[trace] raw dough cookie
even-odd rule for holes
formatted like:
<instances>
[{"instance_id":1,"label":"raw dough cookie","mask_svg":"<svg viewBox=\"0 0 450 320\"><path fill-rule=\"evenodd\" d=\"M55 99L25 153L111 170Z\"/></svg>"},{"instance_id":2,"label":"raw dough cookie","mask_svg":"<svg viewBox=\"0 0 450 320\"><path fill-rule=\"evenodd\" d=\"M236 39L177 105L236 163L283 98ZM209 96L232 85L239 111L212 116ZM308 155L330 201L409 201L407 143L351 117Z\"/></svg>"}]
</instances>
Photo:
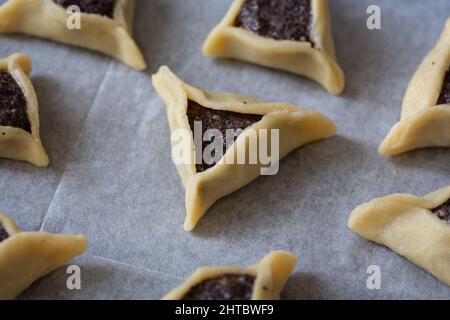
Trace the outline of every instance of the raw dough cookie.
<instances>
[{"instance_id":1,"label":"raw dough cookie","mask_svg":"<svg viewBox=\"0 0 450 320\"><path fill-rule=\"evenodd\" d=\"M142 70L146 68L146 64L140 51L132 37L132 30L134 10L134 0L110 0L102 1L103 5L93 5L92 1L80 0L10 0L0 7L0 33L24 33L64 43L78 46L101 52L117 59L137 70ZM69 29L67 25L69 16L66 8L72 4L81 7L81 30ZM112 17L109 17L114 6Z\"/></svg>"},{"instance_id":2,"label":"raw dough cookie","mask_svg":"<svg viewBox=\"0 0 450 320\"><path fill-rule=\"evenodd\" d=\"M40 139L39 129L40 125L39 122L38 103L35 91L28 77L31 71L31 62L30 58L22 54L15 54L5 59L0 59L0 157L15 159L16 160L27 161L37 166L45 167L49 164L49 159Z\"/></svg>"},{"instance_id":3,"label":"raw dough cookie","mask_svg":"<svg viewBox=\"0 0 450 320\"><path fill-rule=\"evenodd\" d=\"M267 0L235 0L225 17L212 31L204 44L203 53L208 56L233 58L265 66L279 69L303 75L316 81L333 94L338 94L343 91L345 84L344 74L336 61L335 53L330 24L328 5L327 0L281 0L277 1Z\"/></svg>"},{"instance_id":4,"label":"raw dough cookie","mask_svg":"<svg viewBox=\"0 0 450 320\"><path fill-rule=\"evenodd\" d=\"M348 226L363 237L388 247L429 272L448 285L450 285L450 225L449 221L450 215L450 185L421 198L413 195L403 194L396 194L374 200L369 203L359 206L351 215Z\"/></svg>"},{"instance_id":5,"label":"raw dough cookie","mask_svg":"<svg viewBox=\"0 0 450 320\"><path fill-rule=\"evenodd\" d=\"M51 234L43 232L24 232L7 216L0 212L0 299L12 299L16 297L38 279L57 269L75 257L80 255L87 249L87 239L83 236L73 236L58 234Z\"/></svg>"},{"instance_id":6,"label":"raw dough cookie","mask_svg":"<svg viewBox=\"0 0 450 320\"><path fill-rule=\"evenodd\" d=\"M429 147L450 147L450 26L450 19L449 19L441 36L436 46L423 61L411 81L407 89L404 99L402 109L401 121L394 126L380 146L379 151L380 154L389 156L396 155L415 149Z\"/></svg>"},{"instance_id":7,"label":"raw dough cookie","mask_svg":"<svg viewBox=\"0 0 450 320\"><path fill-rule=\"evenodd\" d=\"M228 266L218 267L202 267L196 270L183 284L166 295L162 300L278 300L285 285L296 264L296 258L293 254L283 251L274 251L265 257L256 265L246 268Z\"/></svg>"},{"instance_id":8,"label":"raw dough cookie","mask_svg":"<svg viewBox=\"0 0 450 320\"><path fill-rule=\"evenodd\" d=\"M186 207L186 218L184 226L185 231L191 231L203 215L217 200L235 191L257 178L265 167L259 161L254 164L241 164L226 164L224 159L237 159L237 155L248 154L249 147L247 139L261 141L258 136L261 130L279 129L279 155L281 159L291 151L307 143L329 137L335 134L336 126L332 121L318 112L283 103L266 103L259 100L230 93L205 91L193 87L185 83L176 76L167 67L163 67L153 77L153 85L167 105L167 113L172 134L180 129L189 134L188 149L190 153L186 158L191 159L190 164L178 164L177 167L186 191L185 203ZM223 135L225 129L239 129L244 130L229 148L224 147L224 155L219 162L212 165L196 165L196 156L193 131L191 127L194 121L201 121L203 131L207 129L220 129ZM172 146L173 150L177 149L179 142L172 139ZM245 130L250 128L255 130Z\"/></svg>"}]
</instances>

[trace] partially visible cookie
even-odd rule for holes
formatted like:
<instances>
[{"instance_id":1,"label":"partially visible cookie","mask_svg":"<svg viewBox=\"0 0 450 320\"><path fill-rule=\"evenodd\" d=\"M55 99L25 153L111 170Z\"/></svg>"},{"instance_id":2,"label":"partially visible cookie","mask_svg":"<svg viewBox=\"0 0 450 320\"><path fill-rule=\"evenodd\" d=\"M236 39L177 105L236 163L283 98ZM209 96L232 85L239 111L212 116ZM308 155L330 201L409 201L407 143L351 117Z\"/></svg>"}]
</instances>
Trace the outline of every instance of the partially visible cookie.
<instances>
[{"instance_id":1,"label":"partially visible cookie","mask_svg":"<svg viewBox=\"0 0 450 320\"><path fill-rule=\"evenodd\" d=\"M87 239L83 236L74 236L59 234L51 234L43 232L24 232L6 215L0 212L0 299L13 299L15 298L37 280L62 266L73 258L82 254L87 249Z\"/></svg>"},{"instance_id":2,"label":"partially visible cookie","mask_svg":"<svg viewBox=\"0 0 450 320\"><path fill-rule=\"evenodd\" d=\"M450 147L450 19L448 19L444 29L438 42L435 47L422 62L409 84L403 101L401 118L399 122L395 124L379 147L379 153L388 156L392 156L396 155L420 148L437 147Z\"/></svg>"},{"instance_id":3,"label":"partially visible cookie","mask_svg":"<svg viewBox=\"0 0 450 320\"><path fill-rule=\"evenodd\" d=\"M293 254L283 251L273 251L265 257L256 265L247 268L243 268L231 266L213 267L202 267L198 269L181 285L162 298L165 300L271 300L280 299L280 295L290 275L294 269L296 264L296 258Z\"/></svg>"},{"instance_id":4,"label":"partially visible cookie","mask_svg":"<svg viewBox=\"0 0 450 320\"><path fill-rule=\"evenodd\" d=\"M31 71L31 62L30 58L22 54L15 54L5 59L0 59L0 157L7 158L29 162L37 166L46 167L49 162L48 156L41 142L40 135L40 127L38 106L38 102L35 91L28 76Z\"/></svg>"},{"instance_id":5,"label":"partially visible cookie","mask_svg":"<svg viewBox=\"0 0 450 320\"><path fill-rule=\"evenodd\" d=\"M133 29L134 7L134 0L35 0L31 1L25 0L9 0L0 7L0 33L23 33L63 43L82 47L100 52L115 58L137 70L143 70L147 67L141 52L132 37ZM72 26L73 20L67 10L72 6L77 6L80 10L80 24L79 28Z\"/></svg>"},{"instance_id":6,"label":"partially visible cookie","mask_svg":"<svg viewBox=\"0 0 450 320\"><path fill-rule=\"evenodd\" d=\"M351 215L348 222L349 227L363 237L386 246L432 274L440 280L450 286L450 185L423 197L406 194L396 194L373 200L356 208Z\"/></svg>"}]
</instances>

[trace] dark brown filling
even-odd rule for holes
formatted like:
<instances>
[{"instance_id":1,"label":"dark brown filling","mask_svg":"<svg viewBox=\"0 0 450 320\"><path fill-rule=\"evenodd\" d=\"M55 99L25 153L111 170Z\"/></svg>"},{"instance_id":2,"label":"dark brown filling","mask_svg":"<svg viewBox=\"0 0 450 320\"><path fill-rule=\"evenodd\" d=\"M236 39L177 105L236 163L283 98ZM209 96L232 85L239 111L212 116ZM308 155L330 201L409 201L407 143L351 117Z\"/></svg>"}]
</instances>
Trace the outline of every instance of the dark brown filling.
<instances>
[{"instance_id":1,"label":"dark brown filling","mask_svg":"<svg viewBox=\"0 0 450 320\"><path fill-rule=\"evenodd\" d=\"M262 115L245 114L227 111L220 111L204 107L189 99L188 104L187 114L191 130L195 134L194 126L196 122L201 122L202 128L202 137L195 137L195 140L202 141L202 154L206 147L215 142L214 137L209 141L204 141L205 131L209 129L217 129L221 131L223 144L223 156L227 149L227 144L229 147L232 143L227 143L227 130L231 129L234 130L233 143L244 130L248 127L261 120ZM202 172L214 166L218 162L216 161L211 164L206 163L202 157L201 161L196 160L197 164L196 167L198 172Z\"/></svg>"},{"instance_id":2,"label":"dark brown filling","mask_svg":"<svg viewBox=\"0 0 450 320\"><path fill-rule=\"evenodd\" d=\"M79 7L82 12L92 14L97 14L109 17L109 18L113 18L115 6L117 0L52 0L57 4L67 8L70 6L75 5Z\"/></svg>"},{"instance_id":3,"label":"dark brown filling","mask_svg":"<svg viewBox=\"0 0 450 320\"><path fill-rule=\"evenodd\" d=\"M9 236L8 232L6 230L2 224L0 222L0 243L8 238Z\"/></svg>"},{"instance_id":4,"label":"dark brown filling","mask_svg":"<svg viewBox=\"0 0 450 320\"><path fill-rule=\"evenodd\" d=\"M450 198L449 200L440 206L436 208L431 210L434 215L435 215L442 220L450 224Z\"/></svg>"},{"instance_id":5,"label":"dark brown filling","mask_svg":"<svg viewBox=\"0 0 450 320\"><path fill-rule=\"evenodd\" d=\"M438 105L445 104L450 104L450 68L446 73L445 77L444 78L442 87L439 98L437 103Z\"/></svg>"},{"instance_id":6,"label":"dark brown filling","mask_svg":"<svg viewBox=\"0 0 450 320\"><path fill-rule=\"evenodd\" d=\"M255 278L254 276L247 275L225 274L216 278L204 281L197 285L191 288L189 292L184 296L183 300L250 300L252 295Z\"/></svg>"},{"instance_id":7,"label":"dark brown filling","mask_svg":"<svg viewBox=\"0 0 450 320\"><path fill-rule=\"evenodd\" d=\"M0 70L0 126L7 126L20 128L31 133L31 127L27 113L27 103L24 95L21 89L15 80L10 74Z\"/></svg>"},{"instance_id":8,"label":"dark brown filling","mask_svg":"<svg viewBox=\"0 0 450 320\"><path fill-rule=\"evenodd\" d=\"M304 41L312 43L311 36L311 23L312 19L311 0L246 0L236 21L236 26L241 27L264 37L268 37L278 40L283 40Z\"/></svg>"}]
</instances>

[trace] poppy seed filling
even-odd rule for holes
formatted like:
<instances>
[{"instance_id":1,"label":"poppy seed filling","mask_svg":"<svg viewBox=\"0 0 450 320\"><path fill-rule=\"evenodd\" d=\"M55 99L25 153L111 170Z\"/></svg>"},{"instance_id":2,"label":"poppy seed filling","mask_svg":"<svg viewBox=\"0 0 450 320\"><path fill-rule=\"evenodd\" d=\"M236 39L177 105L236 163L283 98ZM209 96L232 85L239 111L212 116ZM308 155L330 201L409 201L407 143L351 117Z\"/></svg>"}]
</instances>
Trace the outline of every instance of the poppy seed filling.
<instances>
[{"instance_id":1,"label":"poppy seed filling","mask_svg":"<svg viewBox=\"0 0 450 320\"><path fill-rule=\"evenodd\" d=\"M450 198L449 200L440 206L436 208L431 210L434 215L435 215L442 220L450 224Z\"/></svg>"},{"instance_id":2,"label":"poppy seed filling","mask_svg":"<svg viewBox=\"0 0 450 320\"><path fill-rule=\"evenodd\" d=\"M437 104L439 105L444 104L450 104L450 68L446 73L443 82L442 87L438 100Z\"/></svg>"},{"instance_id":3,"label":"poppy seed filling","mask_svg":"<svg viewBox=\"0 0 450 320\"><path fill-rule=\"evenodd\" d=\"M211 141L203 141L205 136L205 132L210 129L217 129L222 133L223 149L223 156L227 150L227 145L230 146L227 142L227 130L231 129L234 130L233 143L244 130L262 119L262 115L246 114L228 111L217 110L204 107L192 100L188 100L188 105L187 114L191 130L194 134L195 140L202 141L202 153L208 145L214 142L214 136ZM202 172L214 166L217 162L210 164L206 163L202 157L201 162L196 158L196 166L197 172ZM202 126L202 138L195 137L195 126L196 122L200 122Z\"/></svg>"},{"instance_id":4,"label":"poppy seed filling","mask_svg":"<svg viewBox=\"0 0 450 320\"><path fill-rule=\"evenodd\" d=\"M8 238L9 238L9 234L8 233L1 222L0 223L0 243Z\"/></svg>"},{"instance_id":5,"label":"poppy seed filling","mask_svg":"<svg viewBox=\"0 0 450 320\"><path fill-rule=\"evenodd\" d=\"M236 26L240 27L264 37L271 38L277 40L286 40L308 42L313 43L311 39L312 14L311 5L311 0L246 0L244 3L236 22Z\"/></svg>"},{"instance_id":6,"label":"poppy seed filling","mask_svg":"<svg viewBox=\"0 0 450 320\"><path fill-rule=\"evenodd\" d=\"M183 300L250 300L252 296L255 279L256 277L249 275L225 274L215 278L206 280L191 288L188 293L184 296Z\"/></svg>"},{"instance_id":7,"label":"poppy seed filling","mask_svg":"<svg viewBox=\"0 0 450 320\"><path fill-rule=\"evenodd\" d=\"M21 88L13 77L8 73L0 70L0 126L7 126L19 128L31 133L31 124L30 124L27 112L27 102Z\"/></svg>"},{"instance_id":8,"label":"poppy seed filling","mask_svg":"<svg viewBox=\"0 0 450 320\"><path fill-rule=\"evenodd\" d=\"M69 6L75 5L79 7L81 12L92 14L97 14L108 17L112 19L114 14L115 5L117 0L52 0L57 4L66 8L71 7Z\"/></svg>"}]
</instances>

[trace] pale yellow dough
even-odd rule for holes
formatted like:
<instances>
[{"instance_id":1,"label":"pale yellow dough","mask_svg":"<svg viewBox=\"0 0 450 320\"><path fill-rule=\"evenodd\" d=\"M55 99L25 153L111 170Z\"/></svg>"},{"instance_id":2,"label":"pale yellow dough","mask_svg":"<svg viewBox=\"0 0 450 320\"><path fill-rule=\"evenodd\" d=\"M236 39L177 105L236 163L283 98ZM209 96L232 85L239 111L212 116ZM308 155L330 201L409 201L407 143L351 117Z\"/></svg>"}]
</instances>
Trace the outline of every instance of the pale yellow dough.
<instances>
[{"instance_id":1,"label":"pale yellow dough","mask_svg":"<svg viewBox=\"0 0 450 320\"><path fill-rule=\"evenodd\" d=\"M232 93L207 91L198 89L187 84L181 80L166 67L162 67L153 77L153 84L159 94L166 104L169 123L172 132L178 129L183 129L192 134L187 117L187 110L188 100L192 100L207 108L243 113L263 115L262 120L249 127L258 132L262 129L279 129L279 154L281 159L293 150L307 143L333 136L336 132L336 125L321 113L284 103L266 103L256 99L237 95ZM219 199L237 190L257 178L261 173L262 164L225 164L223 159L236 159L238 152L245 152L248 148L249 131L244 131L227 151L221 161L211 168L201 173L197 173L195 163L195 153L193 137L191 143L191 164L176 165L186 191L185 201L186 207L186 218L184 226L185 231L191 231L209 208ZM173 140L171 146L175 146Z\"/></svg>"},{"instance_id":2,"label":"pale yellow dough","mask_svg":"<svg viewBox=\"0 0 450 320\"><path fill-rule=\"evenodd\" d=\"M383 155L390 156L396 155L416 149L430 147L450 147L450 105L436 105L441 91L445 75L450 66L450 19L448 19L443 32L436 46L423 61L408 86L404 99L402 109L401 120L391 130L379 148L379 153Z\"/></svg>"},{"instance_id":3,"label":"pale yellow dough","mask_svg":"<svg viewBox=\"0 0 450 320\"><path fill-rule=\"evenodd\" d=\"M308 42L284 40L277 40L260 36L243 28L235 27L235 22L240 12L245 0L234 0L228 12L224 18L210 33L203 47L203 55L228 58L233 58L268 67L284 70L305 76L317 82L334 94L339 94L343 91L345 84L344 73L336 61L334 46L331 30L329 9L327 0L311 0L313 18L311 32L311 38L315 45L314 47Z\"/></svg>"},{"instance_id":4,"label":"pale yellow dough","mask_svg":"<svg viewBox=\"0 0 450 320\"><path fill-rule=\"evenodd\" d=\"M0 33L23 33L51 40L82 47L104 53L117 59L137 70L143 70L147 67L144 59L132 36L132 31L134 12L134 0L118 0L114 12L113 19L95 14L81 13L81 30L72 30L67 27L68 16L66 9L50 0L10 0L0 7Z\"/></svg>"},{"instance_id":5,"label":"pale yellow dough","mask_svg":"<svg viewBox=\"0 0 450 320\"><path fill-rule=\"evenodd\" d=\"M191 288L207 280L213 279L225 274L248 275L256 277L251 300L276 300L280 299L280 295L289 277L296 265L297 259L293 254L285 251L273 251L265 257L257 264L247 268L242 268L233 266L203 267L199 268L181 285L163 297L163 300L182 300L185 295L189 292Z\"/></svg>"},{"instance_id":6,"label":"pale yellow dough","mask_svg":"<svg viewBox=\"0 0 450 320\"><path fill-rule=\"evenodd\" d=\"M450 286L450 225L433 214L430 210L435 209L450 199L450 185L423 197L406 194L396 194L374 200L355 209L348 222L349 227L363 237L386 246L432 274L440 280Z\"/></svg>"},{"instance_id":7,"label":"pale yellow dough","mask_svg":"<svg viewBox=\"0 0 450 320\"><path fill-rule=\"evenodd\" d=\"M85 237L80 235L76 236L57 234L51 234L43 232L24 232L7 216L0 212L0 222L8 233L10 237L0 243L0 299L13 299L21 293L37 280L42 277L59 268L75 257L80 255L87 249L87 241Z\"/></svg>"},{"instance_id":8,"label":"pale yellow dough","mask_svg":"<svg viewBox=\"0 0 450 320\"><path fill-rule=\"evenodd\" d=\"M31 82L28 77L31 72L32 62L28 56L21 54L14 54L5 59L0 59L0 70L9 73L14 79L20 87L25 97L27 104L27 113L29 121L31 125L31 134L20 128L5 126L0 126L0 157L29 162L37 166L44 167L48 166L49 160L46 152L41 142L40 135L40 127L38 106L38 102L36 94Z\"/></svg>"}]
</instances>

